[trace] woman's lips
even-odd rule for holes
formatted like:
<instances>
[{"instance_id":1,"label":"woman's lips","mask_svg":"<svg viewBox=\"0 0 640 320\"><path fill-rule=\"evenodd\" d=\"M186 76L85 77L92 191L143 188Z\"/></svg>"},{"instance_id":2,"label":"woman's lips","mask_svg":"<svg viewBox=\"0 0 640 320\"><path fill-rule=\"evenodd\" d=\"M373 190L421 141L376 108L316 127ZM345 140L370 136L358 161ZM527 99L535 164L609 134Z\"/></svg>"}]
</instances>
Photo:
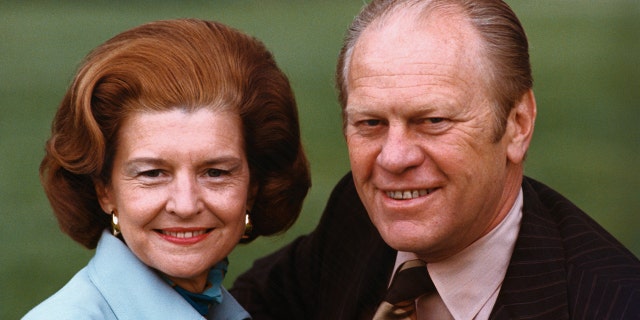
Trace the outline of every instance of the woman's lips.
<instances>
[{"instance_id":1,"label":"woman's lips","mask_svg":"<svg viewBox=\"0 0 640 320\"><path fill-rule=\"evenodd\" d=\"M191 229L174 228L170 229L160 229L156 230L161 237L166 240L173 243L188 245L189 244L193 244L204 240L212 229L201 228L195 229Z\"/></svg>"}]
</instances>

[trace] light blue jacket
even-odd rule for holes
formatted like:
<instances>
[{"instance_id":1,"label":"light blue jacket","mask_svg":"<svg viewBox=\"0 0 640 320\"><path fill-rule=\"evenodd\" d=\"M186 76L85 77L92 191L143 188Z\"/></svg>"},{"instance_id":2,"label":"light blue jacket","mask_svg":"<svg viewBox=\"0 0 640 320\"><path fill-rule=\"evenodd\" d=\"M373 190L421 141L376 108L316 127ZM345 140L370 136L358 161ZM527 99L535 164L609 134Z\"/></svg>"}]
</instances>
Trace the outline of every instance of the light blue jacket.
<instances>
[{"instance_id":1,"label":"light blue jacket","mask_svg":"<svg viewBox=\"0 0 640 320\"><path fill-rule=\"evenodd\" d=\"M105 231L100 238L95 254L86 267L79 271L63 288L30 311L23 319L27 320L38 319L192 319L204 319L191 305L150 268L141 262L124 243ZM211 308L207 319L218 319L239 320L250 319L249 315L223 287L223 303Z\"/></svg>"}]
</instances>

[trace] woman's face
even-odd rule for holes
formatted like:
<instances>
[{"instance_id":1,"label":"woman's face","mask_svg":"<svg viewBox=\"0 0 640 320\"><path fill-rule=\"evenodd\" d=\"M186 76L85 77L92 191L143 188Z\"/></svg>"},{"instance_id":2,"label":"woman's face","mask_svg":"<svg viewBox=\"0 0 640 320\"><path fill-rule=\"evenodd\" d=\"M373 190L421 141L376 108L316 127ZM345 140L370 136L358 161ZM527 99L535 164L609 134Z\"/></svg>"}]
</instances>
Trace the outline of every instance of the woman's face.
<instances>
[{"instance_id":1,"label":"woman's face","mask_svg":"<svg viewBox=\"0 0 640 320\"><path fill-rule=\"evenodd\" d=\"M120 128L110 185L97 188L100 204L105 212L117 211L122 236L133 253L147 265L161 272L183 288L195 292L203 291L210 268L227 256L238 242L244 232L244 216L248 207L250 183L249 169L244 150L240 117L229 112L215 112L205 108L190 112L179 109L161 112L135 113L124 122Z\"/></svg>"}]
</instances>

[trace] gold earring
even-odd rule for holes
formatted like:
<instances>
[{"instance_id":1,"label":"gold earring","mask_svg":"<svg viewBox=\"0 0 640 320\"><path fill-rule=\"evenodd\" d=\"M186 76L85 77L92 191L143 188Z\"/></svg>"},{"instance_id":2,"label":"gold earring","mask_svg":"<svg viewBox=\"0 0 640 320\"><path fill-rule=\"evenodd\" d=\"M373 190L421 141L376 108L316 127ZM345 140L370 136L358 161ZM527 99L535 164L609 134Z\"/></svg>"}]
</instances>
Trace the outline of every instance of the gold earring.
<instances>
[{"instance_id":1,"label":"gold earring","mask_svg":"<svg viewBox=\"0 0 640 320\"><path fill-rule=\"evenodd\" d=\"M243 235L242 236L242 240L245 240L250 238L253 230L253 225L251 222L250 217L250 213L247 209L245 216L245 230Z\"/></svg>"},{"instance_id":2,"label":"gold earring","mask_svg":"<svg viewBox=\"0 0 640 320\"><path fill-rule=\"evenodd\" d=\"M120 233L119 221L118 218L117 214L117 210L113 210L111 213L112 219L111 223L112 229L112 234L117 237Z\"/></svg>"}]
</instances>

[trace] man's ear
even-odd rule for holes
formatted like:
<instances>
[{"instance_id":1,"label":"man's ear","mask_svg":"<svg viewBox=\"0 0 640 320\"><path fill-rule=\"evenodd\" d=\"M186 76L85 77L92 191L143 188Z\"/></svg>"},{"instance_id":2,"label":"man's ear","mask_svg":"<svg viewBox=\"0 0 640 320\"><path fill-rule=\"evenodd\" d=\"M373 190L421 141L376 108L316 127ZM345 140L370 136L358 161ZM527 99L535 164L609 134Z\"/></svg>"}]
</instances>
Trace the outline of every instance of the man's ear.
<instances>
[{"instance_id":1,"label":"man's ear","mask_svg":"<svg viewBox=\"0 0 640 320\"><path fill-rule=\"evenodd\" d=\"M116 209L115 203L111 195L111 191L108 186L101 181L94 180L94 186L97 196L98 201L103 211L107 214L109 214Z\"/></svg>"},{"instance_id":2,"label":"man's ear","mask_svg":"<svg viewBox=\"0 0 640 320\"><path fill-rule=\"evenodd\" d=\"M506 130L507 138L507 157L510 162L517 164L521 164L524 160L532 138L534 129L537 110L536 103L533 91L529 88L522 96L510 113L507 120L507 126Z\"/></svg>"}]
</instances>

